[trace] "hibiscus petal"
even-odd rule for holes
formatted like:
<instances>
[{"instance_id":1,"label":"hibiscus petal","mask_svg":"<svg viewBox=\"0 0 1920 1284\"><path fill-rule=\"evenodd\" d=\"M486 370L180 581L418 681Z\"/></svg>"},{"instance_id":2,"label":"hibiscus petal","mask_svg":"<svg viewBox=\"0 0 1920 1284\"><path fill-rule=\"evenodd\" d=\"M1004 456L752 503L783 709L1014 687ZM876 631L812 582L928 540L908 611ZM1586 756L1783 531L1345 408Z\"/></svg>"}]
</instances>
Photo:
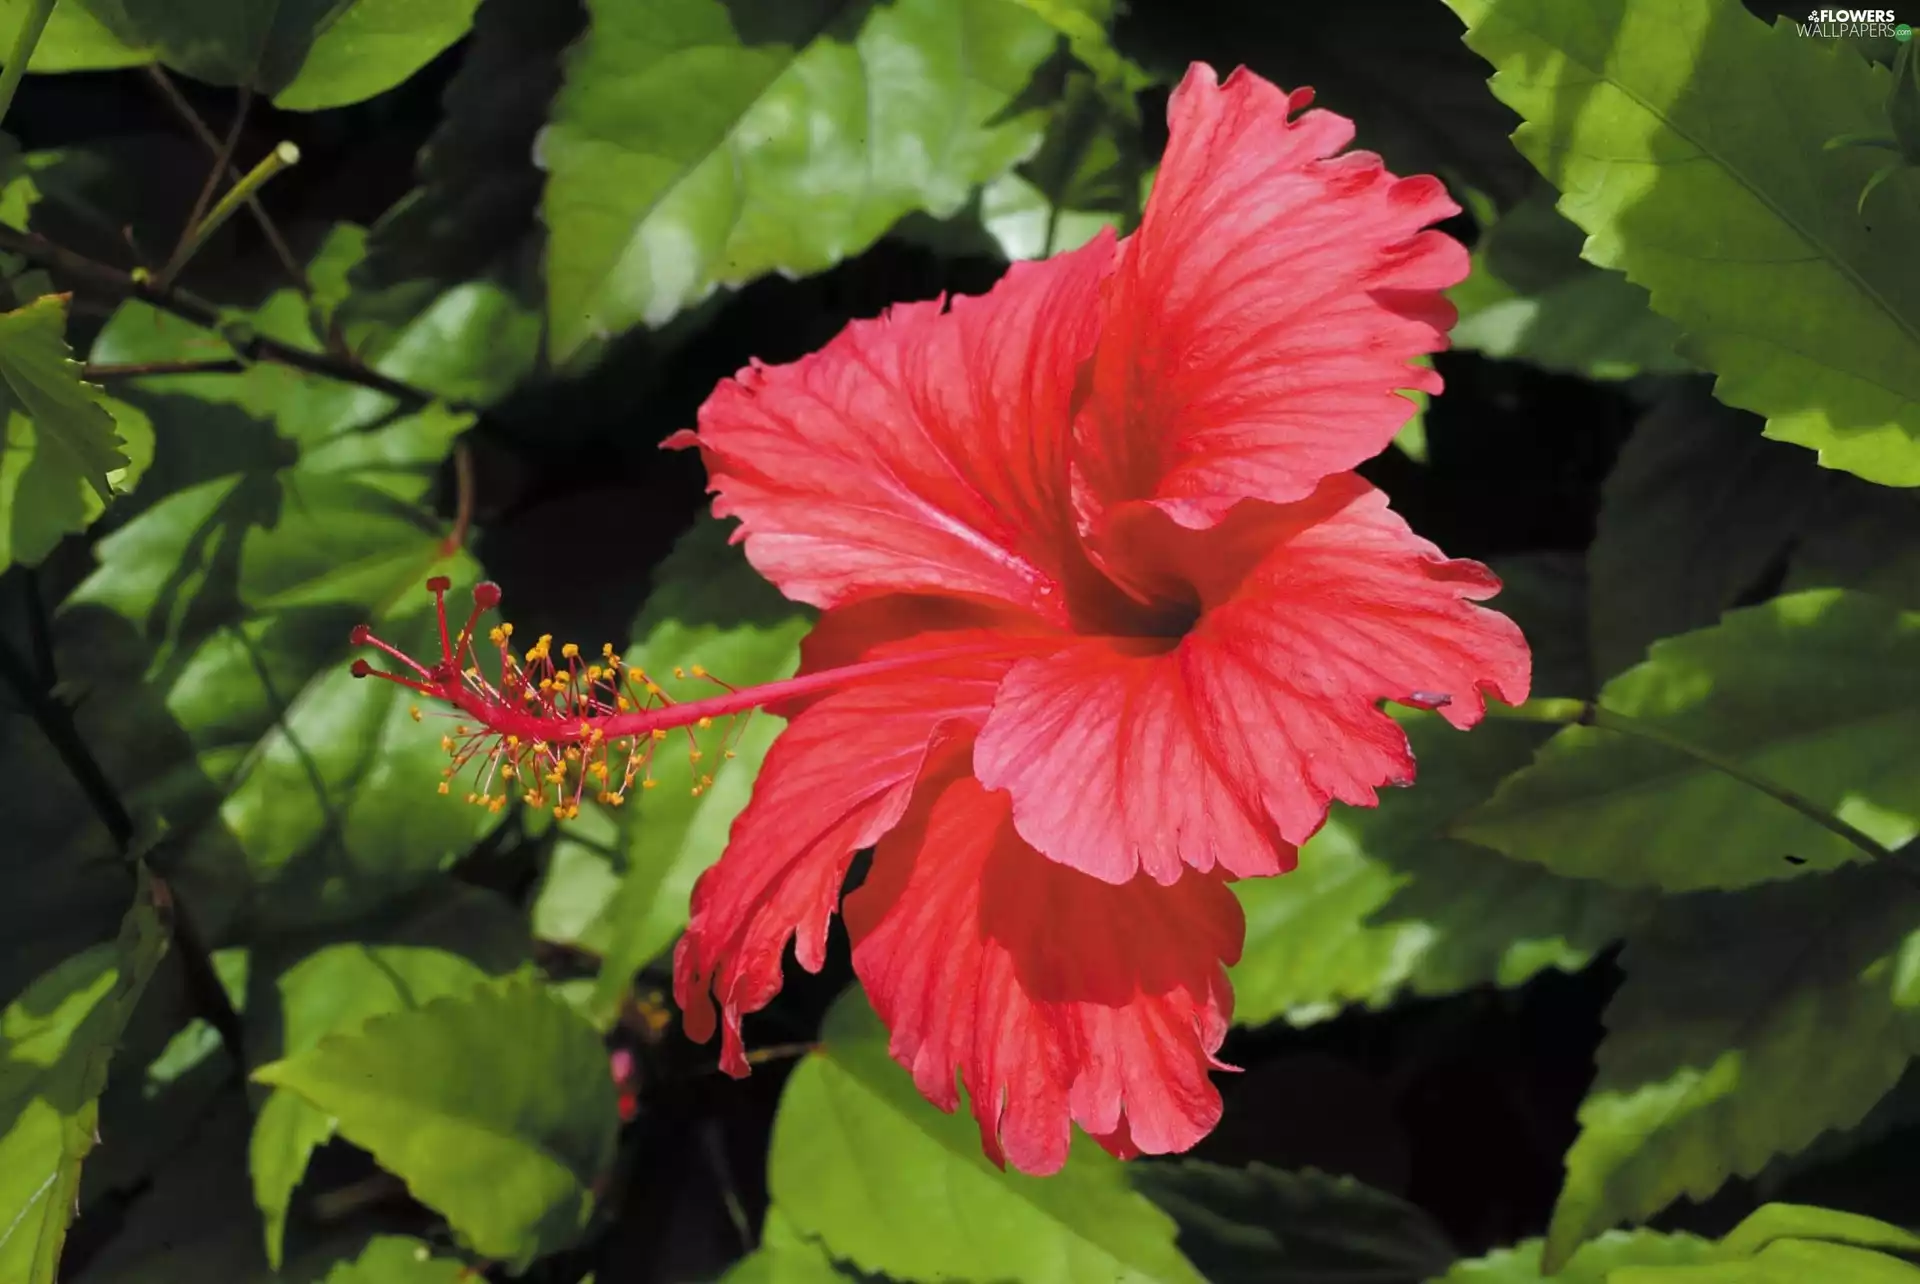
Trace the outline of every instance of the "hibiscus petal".
<instances>
[{"instance_id":1,"label":"hibiscus petal","mask_svg":"<svg viewBox=\"0 0 1920 1284\"><path fill-rule=\"evenodd\" d=\"M1282 872L1324 820L1331 800L1373 806L1379 784L1412 782L1415 766L1403 731L1378 705L1388 700L1434 708L1463 729L1484 715L1484 692L1516 705L1528 695L1531 656L1512 621L1473 603L1498 592L1499 580L1477 563L1447 560L1387 508L1385 496L1353 475L1326 480L1310 500L1291 505L1242 504L1221 526L1187 531L1157 510L1138 505L1114 547L1142 582L1181 581L1201 605L1197 624L1171 648L1149 655L1102 638L1016 665L1004 682L975 748L975 772L985 786L1011 791L1017 831L1051 859L1115 884L1141 873L1170 884L1188 867L1250 876Z\"/></svg>"},{"instance_id":2,"label":"hibiscus petal","mask_svg":"<svg viewBox=\"0 0 1920 1284\"><path fill-rule=\"evenodd\" d=\"M822 350L784 367L751 366L718 387L700 411L698 435L682 434L668 444L699 444L711 478L716 516L740 516L750 561L790 597L823 607L882 592L944 592L997 599L1062 621L1061 558L1074 556L1067 493L1067 444L1077 369L1092 350L1098 321L1097 294L1114 257L1114 240L1104 235L1078 251L1043 262L1015 265L985 297L900 305L880 319L854 322Z\"/></svg>"},{"instance_id":3,"label":"hibiscus petal","mask_svg":"<svg viewBox=\"0 0 1920 1284\"><path fill-rule=\"evenodd\" d=\"M1439 292L1467 275L1467 251L1427 225L1459 211L1432 177L1396 178L1369 152L1338 154L1354 135L1351 121L1319 109L1288 119L1312 97L1304 90L1291 95L1241 68L1218 85L1211 68L1196 63L1171 98L1171 138L1140 228L1126 243L1110 285L1089 403L1076 426L1076 460L1084 484L1105 503L1150 498L1186 527L1207 526L1244 496L1282 503L1308 495L1319 480L1381 452L1414 409L1395 389L1440 390L1439 377L1409 359L1443 349L1456 312Z\"/></svg>"},{"instance_id":4,"label":"hibiscus petal","mask_svg":"<svg viewBox=\"0 0 1920 1284\"><path fill-rule=\"evenodd\" d=\"M721 1066L735 1076L747 1073L740 1027L743 1015L764 1008L780 990L782 959L788 939L795 939L797 960L811 972L823 965L829 923L853 855L893 828L905 811L926 758L943 739L976 729L1009 662L1003 659L958 661L828 695L799 713L772 746L721 860L701 876L692 892L690 924L675 953L674 991L690 1038L702 1043L714 1033L716 998L724 1030Z\"/></svg>"},{"instance_id":5,"label":"hibiscus petal","mask_svg":"<svg viewBox=\"0 0 1920 1284\"><path fill-rule=\"evenodd\" d=\"M1117 888L1047 861L1018 838L1010 823L1006 795L987 791L964 773L964 760L937 783L931 773L906 819L878 846L869 878L845 905L856 970L891 1036L890 1048L931 1102L947 1111L957 1107L956 1071L965 1083L989 1158L1034 1174L1056 1171L1066 1160L1074 1120L1117 1155L1188 1150L1218 1122L1222 1101L1208 1074L1230 1021L1231 997L1223 966L1237 960L1245 927L1237 900L1220 878L1191 877L1170 888L1143 879Z\"/></svg>"}]
</instances>

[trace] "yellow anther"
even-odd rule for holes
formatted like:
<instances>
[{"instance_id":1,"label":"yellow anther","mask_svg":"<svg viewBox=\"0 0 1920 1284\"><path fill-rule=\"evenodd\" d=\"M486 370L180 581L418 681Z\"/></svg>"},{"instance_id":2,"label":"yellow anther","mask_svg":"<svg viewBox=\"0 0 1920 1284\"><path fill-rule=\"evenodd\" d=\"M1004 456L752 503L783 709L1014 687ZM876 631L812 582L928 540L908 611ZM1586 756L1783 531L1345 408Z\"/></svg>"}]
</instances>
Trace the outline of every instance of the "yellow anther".
<instances>
[{"instance_id":1,"label":"yellow anther","mask_svg":"<svg viewBox=\"0 0 1920 1284\"><path fill-rule=\"evenodd\" d=\"M697 748L690 750L689 755L690 760L696 762L700 761L703 756L702 751Z\"/></svg>"},{"instance_id":2,"label":"yellow anther","mask_svg":"<svg viewBox=\"0 0 1920 1284\"><path fill-rule=\"evenodd\" d=\"M471 733L468 726L464 724L457 724L454 730L454 734L458 736L465 736Z\"/></svg>"},{"instance_id":3,"label":"yellow anther","mask_svg":"<svg viewBox=\"0 0 1920 1284\"><path fill-rule=\"evenodd\" d=\"M443 752L452 752L454 748L454 741L452 737L443 735L441 739L440 746Z\"/></svg>"},{"instance_id":4,"label":"yellow anther","mask_svg":"<svg viewBox=\"0 0 1920 1284\"><path fill-rule=\"evenodd\" d=\"M701 785L703 789L711 787L714 781L713 775L708 774L701 776Z\"/></svg>"},{"instance_id":5,"label":"yellow anther","mask_svg":"<svg viewBox=\"0 0 1920 1284\"><path fill-rule=\"evenodd\" d=\"M731 749L723 750L723 758L727 760L734 760L737 756L735 751Z\"/></svg>"},{"instance_id":6,"label":"yellow anther","mask_svg":"<svg viewBox=\"0 0 1920 1284\"><path fill-rule=\"evenodd\" d=\"M667 737L667 733L665 729L654 729L651 734L651 738L655 741L664 741Z\"/></svg>"},{"instance_id":7,"label":"yellow anther","mask_svg":"<svg viewBox=\"0 0 1920 1284\"><path fill-rule=\"evenodd\" d=\"M576 819L579 814L579 808L577 804L567 806L565 819Z\"/></svg>"},{"instance_id":8,"label":"yellow anther","mask_svg":"<svg viewBox=\"0 0 1920 1284\"><path fill-rule=\"evenodd\" d=\"M437 792L441 795L446 795L450 793L449 784L443 780L438 785Z\"/></svg>"},{"instance_id":9,"label":"yellow anther","mask_svg":"<svg viewBox=\"0 0 1920 1284\"><path fill-rule=\"evenodd\" d=\"M625 712L630 710L631 704L628 698L624 695L617 695L615 703L617 711Z\"/></svg>"},{"instance_id":10,"label":"yellow anther","mask_svg":"<svg viewBox=\"0 0 1920 1284\"><path fill-rule=\"evenodd\" d=\"M508 633L504 626L493 626L488 633L489 641L496 647L504 646Z\"/></svg>"},{"instance_id":11,"label":"yellow anther","mask_svg":"<svg viewBox=\"0 0 1920 1284\"><path fill-rule=\"evenodd\" d=\"M517 774L517 768L511 764L502 767L501 774L503 780L511 780L516 778Z\"/></svg>"},{"instance_id":12,"label":"yellow anther","mask_svg":"<svg viewBox=\"0 0 1920 1284\"><path fill-rule=\"evenodd\" d=\"M675 666L673 672L676 679L685 679L687 675L685 669L679 666Z\"/></svg>"},{"instance_id":13,"label":"yellow anther","mask_svg":"<svg viewBox=\"0 0 1920 1284\"><path fill-rule=\"evenodd\" d=\"M651 790L657 786L657 781L651 778L647 778L642 781L642 788Z\"/></svg>"},{"instance_id":14,"label":"yellow anther","mask_svg":"<svg viewBox=\"0 0 1920 1284\"><path fill-rule=\"evenodd\" d=\"M650 695L659 696L664 695L663 689L650 680L645 683L645 690Z\"/></svg>"},{"instance_id":15,"label":"yellow anther","mask_svg":"<svg viewBox=\"0 0 1920 1284\"><path fill-rule=\"evenodd\" d=\"M616 807L622 806L626 799L624 793L615 792L608 795L607 800L610 804Z\"/></svg>"},{"instance_id":16,"label":"yellow anther","mask_svg":"<svg viewBox=\"0 0 1920 1284\"><path fill-rule=\"evenodd\" d=\"M704 716L698 719L697 726L701 729L709 729L712 725L712 718Z\"/></svg>"},{"instance_id":17,"label":"yellow anther","mask_svg":"<svg viewBox=\"0 0 1920 1284\"><path fill-rule=\"evenodd\" d=\"M419 706L415 705L410 707L409 713L412 720L417 723L423 721L423 713Z\"/></svg>"},{"instance_id":18,"label":"yellow anther","mask_svg":"<svg viewBox=\"0 0 1920 1284\"><path fill-rule=\"evenodd\" d=\"M706 678L708 674L704 667L698 664L691 666L690 671L695 678Z\"/></svg>"},{"instance_id":19,"label":"yellow anther","mask_svg":"<svg viewBox=\"0 0 1920 1284\"><path fill-rule=\"evenodd\" d=\"M566 814L567 808L563 805L555 805L552 809L552 814L554 818L562 820L566 819Z\"/></svg>"},{"instance_id":20,"label":"yellow anther","mask_svg":"<svg viewBox=\"0 0 1920 1284\"><path fill-rule=\"evenodd\" d=\"M600 666L596 664L588 667L586 671L587 680L591 682L600 680L604 672Z\"/></svg>"},{"instance_id":21,"label":"yellow anther","mask_svg":"<svg viewBox=\"0 0 1920 1284\"><path fill-rule=\"evenodd\" d=\"M498 814L503 809L507 800L504 796L497 796L490 799L488 806L490 812Z\"/></svg>"},{"instance_id":22,"label":"yellow anther","mask_svg":"<svg viewBox=\"0 0 1920 1284\"><path fill-rule=\"evenodd\" d=\"M468 793L465 798L466 803L471 804L475 803L479 800L479 796L474 793Z\"/></svg>"},{"instance_id":23,"label":"yellow anther","mask_svg":"<svg viewBox=\"0 0 1920 1284\"><path fill-rule=\"evenodd\" d=\"M579 647L573 643L567 643L562 645L561 652L563 658L570 659L574 659L578 657L580 653Z\"/></svg>"},{"instance_id":24,"label":"yellow anther","mask_svg":"<svg viewBox=\"0 0 1920 1284\"><path fill-rule=\"evenodd\" d=\"M521 743L520 738L516 735L510 734L505 737L505 744L510 749L517 749Z\"/></svg>"}]
</instances>

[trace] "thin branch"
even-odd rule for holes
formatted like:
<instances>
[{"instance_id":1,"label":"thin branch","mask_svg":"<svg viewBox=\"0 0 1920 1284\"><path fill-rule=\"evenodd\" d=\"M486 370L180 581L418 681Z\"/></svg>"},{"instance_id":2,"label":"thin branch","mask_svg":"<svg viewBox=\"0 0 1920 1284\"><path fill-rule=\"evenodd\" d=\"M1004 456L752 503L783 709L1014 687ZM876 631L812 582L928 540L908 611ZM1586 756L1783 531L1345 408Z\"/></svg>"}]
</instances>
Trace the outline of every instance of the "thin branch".
<instances>
[{"instance_id":1,"label":"thin branch","mask_svg":"<svg viewBox=\"0 0 1920 1284\"><path fill-rule=\"evenodd\" d=\"M0 250L18 253L43 266L56 269L104 290L143 300L158 309L224 335L224 319L218 307L176 287L164 287L55 244L37 233L24 233L0 225ZM352 359L292 346L258 333L241 340L226 335L241 361L272 361L310 373L372 389L415 409L436 400L430 393L381 374Z\"/></svg>"},{"instance_id":2,"label":"thin branch","mask_svg":"<svg viewBox=\"0 0 1920 1284\"><path fill-rule=\"evenodd\" d=\"M442 545L442 556L450 555L462 549L465 545L473 514L475 490L474 469L470 447L463 440L455 443L453 456L456 486L456 512L453 525Z\"/></svg>"},{"instance_id":3,"label":"thin branch","mask_svg":"<svg viewBox=\"0 0 1920 1284\"><path fill-rule=\"evenodd\" d=\"M1506 707L1489 701L1488 716L1511 720L1539 722L1567 726L1584 725L1653 742L1692 759L1771 798L1832 833L1877 862L1891 859L1893 853L1878 841L1800 793L1717 752L1675 736L1647 722L1608 709L1592 701L1564 698L1530 701L1518 707Z\"/></svg>"},{"instance_id":4,"label":"thin branch","mask_svg":"<svg viewBox=\"0 0 1920 1284\"><path fill-rule=\"evenodd\" d=\"M236 358L172 360L134 363L89 363L83 367L83 378L96 383L112 379L163 375L244 373L250 366Z\"/></svg>"},{"instance_id":5,"label":"thin branch","mask_svg":"<svg viewBox=\"0 0 1920 1284\"><path fill-rule=\"evenodd\" d=\"M22 584L26 598L25 613L36 678L41 689L51 690L58 685L58 668L51 640L51 630L42 593L39 573L36 568L28 567L23 569Z\"/></svg>"},{"instance_id":6,"label":"thin branch","mask_svg":"<svg viewBox=\"0 0 1920 1284\"><path fill-rule=\"evenodd\" d=\"M195 224L190 227L160 277L160 288L168 287L184 267L204 245L248 200L253 199L269 180L298 161L300 155L298 147L289 141L282 141L260 162L250 170Z\"/></svg>"},{"instance_id":7,"label":"thin branch","mask_svg":"<svg viewBox=\"0 0 1920 1284\"><path fill-rule=\"evenodd\" d=\"M215 151L213 163L176 242L174 250L159 277L162 287L171 283L199 243L197 232L206 216L226 171L233 169L233 157L249 114L253 98L251 89L243 84L239 92L239 102L226 137L220 141Z\"/></svg>"},{"instance_id":8,"label":"thin branch","mask_svg":"<svg viewBox=\"0 0 1920 1284\"><path fill-rule=\"evenodd\" d=\"M71 775L121 854L131 860L135 858L136 825L111 781L92 754L74 722L70 708L34 677L25 661L0 638L0 679L7 683ZM172 905L172 940L181 957L194 1009L219 1035L237 1073L243 1074L247 1065L241 1021L214 969L209 952L186 906L168 890Z\"/></svg>"},{"instance_id":9,"label":"thin branch","mask_svg":"<svg viewBox=\"0 0 1920 1284\"><path fill-rule=\"evenodd\" d=\"M221 154L222 142L200 117L160 64L152 63L145 68L149 79L210 153L217 157ZM306 272L257 196L248 196L246 205L277 259L303 296L311 301L312 287ZM237 183L243 174L229 157L225 168L228 179Z\"/></svg>"}]
</instances>

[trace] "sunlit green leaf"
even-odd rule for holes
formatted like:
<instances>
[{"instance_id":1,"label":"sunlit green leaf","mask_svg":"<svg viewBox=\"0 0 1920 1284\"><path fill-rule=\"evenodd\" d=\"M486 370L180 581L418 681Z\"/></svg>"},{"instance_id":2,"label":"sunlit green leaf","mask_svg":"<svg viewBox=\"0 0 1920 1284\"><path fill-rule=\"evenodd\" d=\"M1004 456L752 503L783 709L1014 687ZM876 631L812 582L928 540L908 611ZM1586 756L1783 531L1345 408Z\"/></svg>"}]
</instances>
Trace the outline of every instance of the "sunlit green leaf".
<instances>
[{"instance_id":1,"label":"sunlit green leaf","mask_svg":"<svg viewBox=\"0 0 1920 1284\"><path fill-rule=\"evenodd\" d=\"M1751 1258L1672 1267L1639 1267L1622 1270L1609 1277L1609 1284L1809 1284L1920 1284L1920 1266L1889 1255L1847 1245L1789 1239L1772 1243Z\"/></svg>"},{"instance_id":2,"label":"sunlit green leaf","mask_svg":"<svg viewBox=\"0 0 1920 1284\"><path fill-rule=\"evenodd\" d=\"M530 977L513 977L409 1010L371 1019L355 1034L334 1036L305 1052L255 1071L256 1079L290 1089L337 1119L341 1134L371 1153L421 1200L444 1215L476 1252L523 1268L537 1256L566 1246L578 1235L592 1209L596 1184L612 1159L618 1119L606 1052L595 1029Z\"/></svg>"},{"instance_id":3,"label":"sunlit green leaf","mask_svg":"<svg viewBox=\"0 0 1920 1284\"><path fill-rule=\"evenodd\" d=\"M974 186L1004 171L1037 145L1042 113L1017 110L1016 101L1059 38L1050 25L1010 0L904 0L883 6L864 0L593 0L590 33L574 50L540 150L549 178L544 205L552 353L564 363L598 340L640 323L658 326L717 286L741 283L772 271L811 273L865 248L910 209L945 215L963 206Z\"/></svg>"},{"instance_id":4,"label":"sunlit green leaf","mask_svg":"<svg viewBox=\"0 0 1920 1284\"><path fill-rule=\"evenodd\" d=\"M1404 994L1439 995L1482 984L1518 985L1545 968L1579 969L1647 910L1645 900L1590 883L1565 878L1444 836L1446 823L1490 794L1503 776L1525 764L1545 735L1539 728L1492 722L1461 734L1430 714L1404 718L1420 768L1413 788L1383 792L1378 808L1336 806L1326 826L1302 848L1297 869L1281 877L1235 883L1247 916L1247 944L1233 975L1236 1021L1259 1023L1283 1017L1296 1023L1326 1018L1348 1003L1384 1006Z\"/></svg>"},{"instance_id":5,"label":"sunlit green leaf","mask_svg":"<svg viewBox=\"0 0 1920 1284\"><path fill-rule=\"evenodd\" d=\"M0 520L0 569L14 562L40 563L63 536L84 530L103 511L132 464L106 398L83 381L64 339L68 307L63 296L48 296L17 310L0 314Z\"/></svg>"},{"instance_id":6,"label":"sunlit green leaf","mask_svg":"<svg viewBox=\"0 0 1920 1284\"><path fill-rule=\"evenodd\" d=\"M118 1040L165 948L165 935L143 875L117 941L96 946L45 974L0 1012L0 1170L0 1278L20 1284L53 1284L78 1190L83 1159L96 1143L96 1108Z\"/></svg>"},{"instance_id":7,"label":"sunlit green leaf","mask_svg":"<svg viewBox=\"0 0 1920 1284\"><path fill-rule=\"evenodd\" d=\"M1703 893L1666 899L1648 925L1630 937L1621 961L1627 979L1609 1006L1595 1081L1579 1113L1582 1132L1567 1156L1567 1176L1548 1236L1550 1262L1563 1259L1584 1237L1620 1222L1643 1220L1680 1196L1703 1200L1733 1176L1752 1176L1774 1157L1802 1148L1825 1130L1853 1126L1895 1084L1920 1046L1920 934L1920 886L1908 868L1879 865L1733 893Z\"/></svg>"},{"instance_id":8,"label":"sunlit green leaf","mask_svg":"<svg viewBox=\"0 0 1920 1284\"><path fill-rule=\"evenodd\" d=\"M29 66L33 72L56 72L78 70L101 70L135 65L150 60L149 52L123 44L86 6L69 1L54 4L45 29L34 48ZM12 50L22 21L35 5L35 0L0 0L0 50Z\"/></svg>"},{"instance_id":9,"label":"sunlit green leaf","mask_svg":"<svg viewBox=\"0 0 1920 1284\"><path fill-rule=\"evenodd\" d=\"M1801 37L1790 19L1769 29L1736 0L1447 0L1469 25L1467 43L1495 66L1494 92L1526 119L1514 142L1562 193L1558 209L1589 234L1585 257L1651 291L1653 307L1686 331L1681 354L1717 374L1720 399L1768 417L1767 435L1817 450L1823 463L1887 484L1920 485L1920 259L1909 251L1920 239L1919 175L1910 170L1890 180L1861 214L1856 197L1880 161L1864 149L1826 149L1829 138L1881 130L1890 74L1829 41Z\"/></svg>"},{"instance_id":10,"label":"sunlit green leaf","mask_svg":"<svg viewBox=\"0 0 1920 1284\"><path fill-rule=\"evenodd\" d=\"M507 972L525 960L527 938L516 914L495 895L455 884L391 926L364 939L326 944L308 953L295 941L277 941L262 960L260 976L272 993L249 1007L263 1014L250 1030L249 1054L257 1058L292 1057L308 1051L330 1036L355 1033L374 1017L416 1008L436 998L469 992L492 975ZM273 1090L258 1112L249 1150L254 1196L263 1216L267 1257L279 1267L289 1209L312 1152L335 1134L336 1121L296 1094L283 1088Z\"/></svg>"},{"instance_id":11,"label":"sunlit green leaf","mask_svg":"<svg viewBox=\"0 0 1920 1284\"><path fill-rule=\"evenodd\" d=\"M375 1236L355 1261L337 1266L324 1277L323 1284L465 1284L475 1276L457 1259L435 1255L431 1247L422 1241L407 1236Z\"/></svg>"},{"instance_id":12,"label":"sunlit green leaf","mask_svg":"<svg viewBox=\"0 0 1920 1284\"><path fill-rule=\"evenodd\" d=\"M1880 598L1838 590L1812 590L1728 614L1720 625L1654 644L1648 660L1609 682L1599 695L1601 705L1785 787L1891 848L1920 833L1920 761L1912 752L1913 719L1920 708L1920 613L1902 613ZM1742 887L1864 858L1850 842L1734 776L1665 744L1612 730L1573 725L1553 736L1532 765L1509 777L1491 800L1454 823L1454 834L1566 875L1673 891Z\"/></svg>"},{"instance_id":13,"label":"sunlit green leaf","mask_svg":"<svg viewBox=\"0 0 1920 1284\"><path fill-rule=\"evenodd\" d=\"M1625 1267L1683 1265L1713 1260L1717 1248L1712 1242L1687 1234L1671 1234L1648 1231L1623 1232L1613 1231L1584 1244L1560 1270L1551 1274L1541 1268L1543 1241L1535 1239L1454 1265L1436 1284L1614 1284L1618 1277L1612 1273Z\"/></svg>"},{"instance_id":14,"label":"sunlit green leaf","mask_svg":"<svg viewBox=\"0 0 1920 1284\"><path fill-rule=\"evenodd\" d=\"M1199 1277L1174 1246L1174 1223L1130 1188L1125 1168L1079 1136L1066 1168L1043 1179L997 1170L981 1153L978 1129L965 1108L950 1116L929 1105L888 1055L886 1035L862 997L851 992L828 1014L821 1049L798 1065L783 1095L769 1158L769 1183L774 1202L801 1233L817 1237L831 1254L867 1271L908 1279L1017 1279L1029 1284L1164 1281L1198 1284Z\"/></svg>"},{"instance_id":15,"label":"sunlit green leaf","mask_svg":"<svg viewBox=\"0 0 1920 1284\"><path fill-rule=\"evenodd\" d=\"M859 1274L836 1264L819 1243L800 1234L777 1206L768 1210L756 1250L734 1265L722 1279L721 1284L832 1284L861 1278Z\"/></svg>"}]
</instances>

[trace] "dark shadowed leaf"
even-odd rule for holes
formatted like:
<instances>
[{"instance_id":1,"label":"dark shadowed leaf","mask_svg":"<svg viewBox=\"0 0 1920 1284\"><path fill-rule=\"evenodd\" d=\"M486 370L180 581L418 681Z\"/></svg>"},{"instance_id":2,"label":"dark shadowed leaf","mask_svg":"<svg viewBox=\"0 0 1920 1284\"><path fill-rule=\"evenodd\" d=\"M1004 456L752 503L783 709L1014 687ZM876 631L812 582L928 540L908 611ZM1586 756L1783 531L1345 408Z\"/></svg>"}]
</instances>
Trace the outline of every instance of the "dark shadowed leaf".
<instances>
[{"instance_id":1,"label":"dark shadowed leaf","mask_svg":"<svg viewBox=\"0 0 1920 1284\"><path fill-rule=\"evenodd\" d=\"M1596 535L1589 552L1592 646L1600 674L1610 677L1645 659L1646 647L1657 639L1712 625L1779 562L1825 492L1827 477L1803 451L1763 437L1755 417L1713 401L1704 388L1692 388L1661 402L1637 424L1604 485Z\"/></svg>"},{"instance_id":2,"label":"dark shadowed leaf","mask_svg":"<svg viewBox=\"0 0 1920 1284\"><path fill-rule=\"evenodd\" d=\"M1179 1223L1179 1247L1212 1284L1423 1284L1446 1269L1458 1254L1442 1231L1420 1208L1347 1177L1337 1177L1311 1170L1288 1172L1258 1164L1244 1170L1191 1161L1182 1163L1140 1163L1131 1168L1134 1185Z\"/></svg>"},{"instance_id":3,"label":"dark shadowed leaf","mask_svg":"<svg viewBox=\"0 0 1920 1284\"><path fill-rule=\"evenodd\" d=\"M1402 716L1420 767L1412 788L1383 791L1377 809L1336 806L1326 826L1302 848L1297 869L1277 878L1242 881L1234 885L1247 914L1247 944L1233 972L1236 1020L1253 1024L1285 1017L1297 1024L1324 1018L1348 1003L1382 1007L1405 994L1438 995L1482 984L1518 985L1545 968L1581 968L1648 910L1647 899L1556 875L1444 836L1449 821L1489 795L1503 776L1525 764L1545 734L1538 728L1494 721L1462 734L1430 714Z\"/></svg>"},{"instance_id":4,"label":"dark shadowed leaf","mask_svg":"<svg viewBox=\"0 0 1920 1284\"><path fill-rule=\"evenodd\" d=\"M1827 1130L1853 1127L1896 1082L1920 1046L1920 980L1910 962L1920 944L1920 880L1903 864L1833 871L1820 877L1732 893L1704 893L1666 899L1648 925L1630 937L1621 961L1627 979L1609 1006L1596 1079L1579 1113L1582 1132L1567 1156L1568 1176L1550 1227L1548 1259L1558 1262L1588 1235L1622 1222L1644 1220L1680 1196L1703 1200L1733 1176L1752 1176L1776 1156L1795 1152Z\"/></svg>"}]
</instances>

